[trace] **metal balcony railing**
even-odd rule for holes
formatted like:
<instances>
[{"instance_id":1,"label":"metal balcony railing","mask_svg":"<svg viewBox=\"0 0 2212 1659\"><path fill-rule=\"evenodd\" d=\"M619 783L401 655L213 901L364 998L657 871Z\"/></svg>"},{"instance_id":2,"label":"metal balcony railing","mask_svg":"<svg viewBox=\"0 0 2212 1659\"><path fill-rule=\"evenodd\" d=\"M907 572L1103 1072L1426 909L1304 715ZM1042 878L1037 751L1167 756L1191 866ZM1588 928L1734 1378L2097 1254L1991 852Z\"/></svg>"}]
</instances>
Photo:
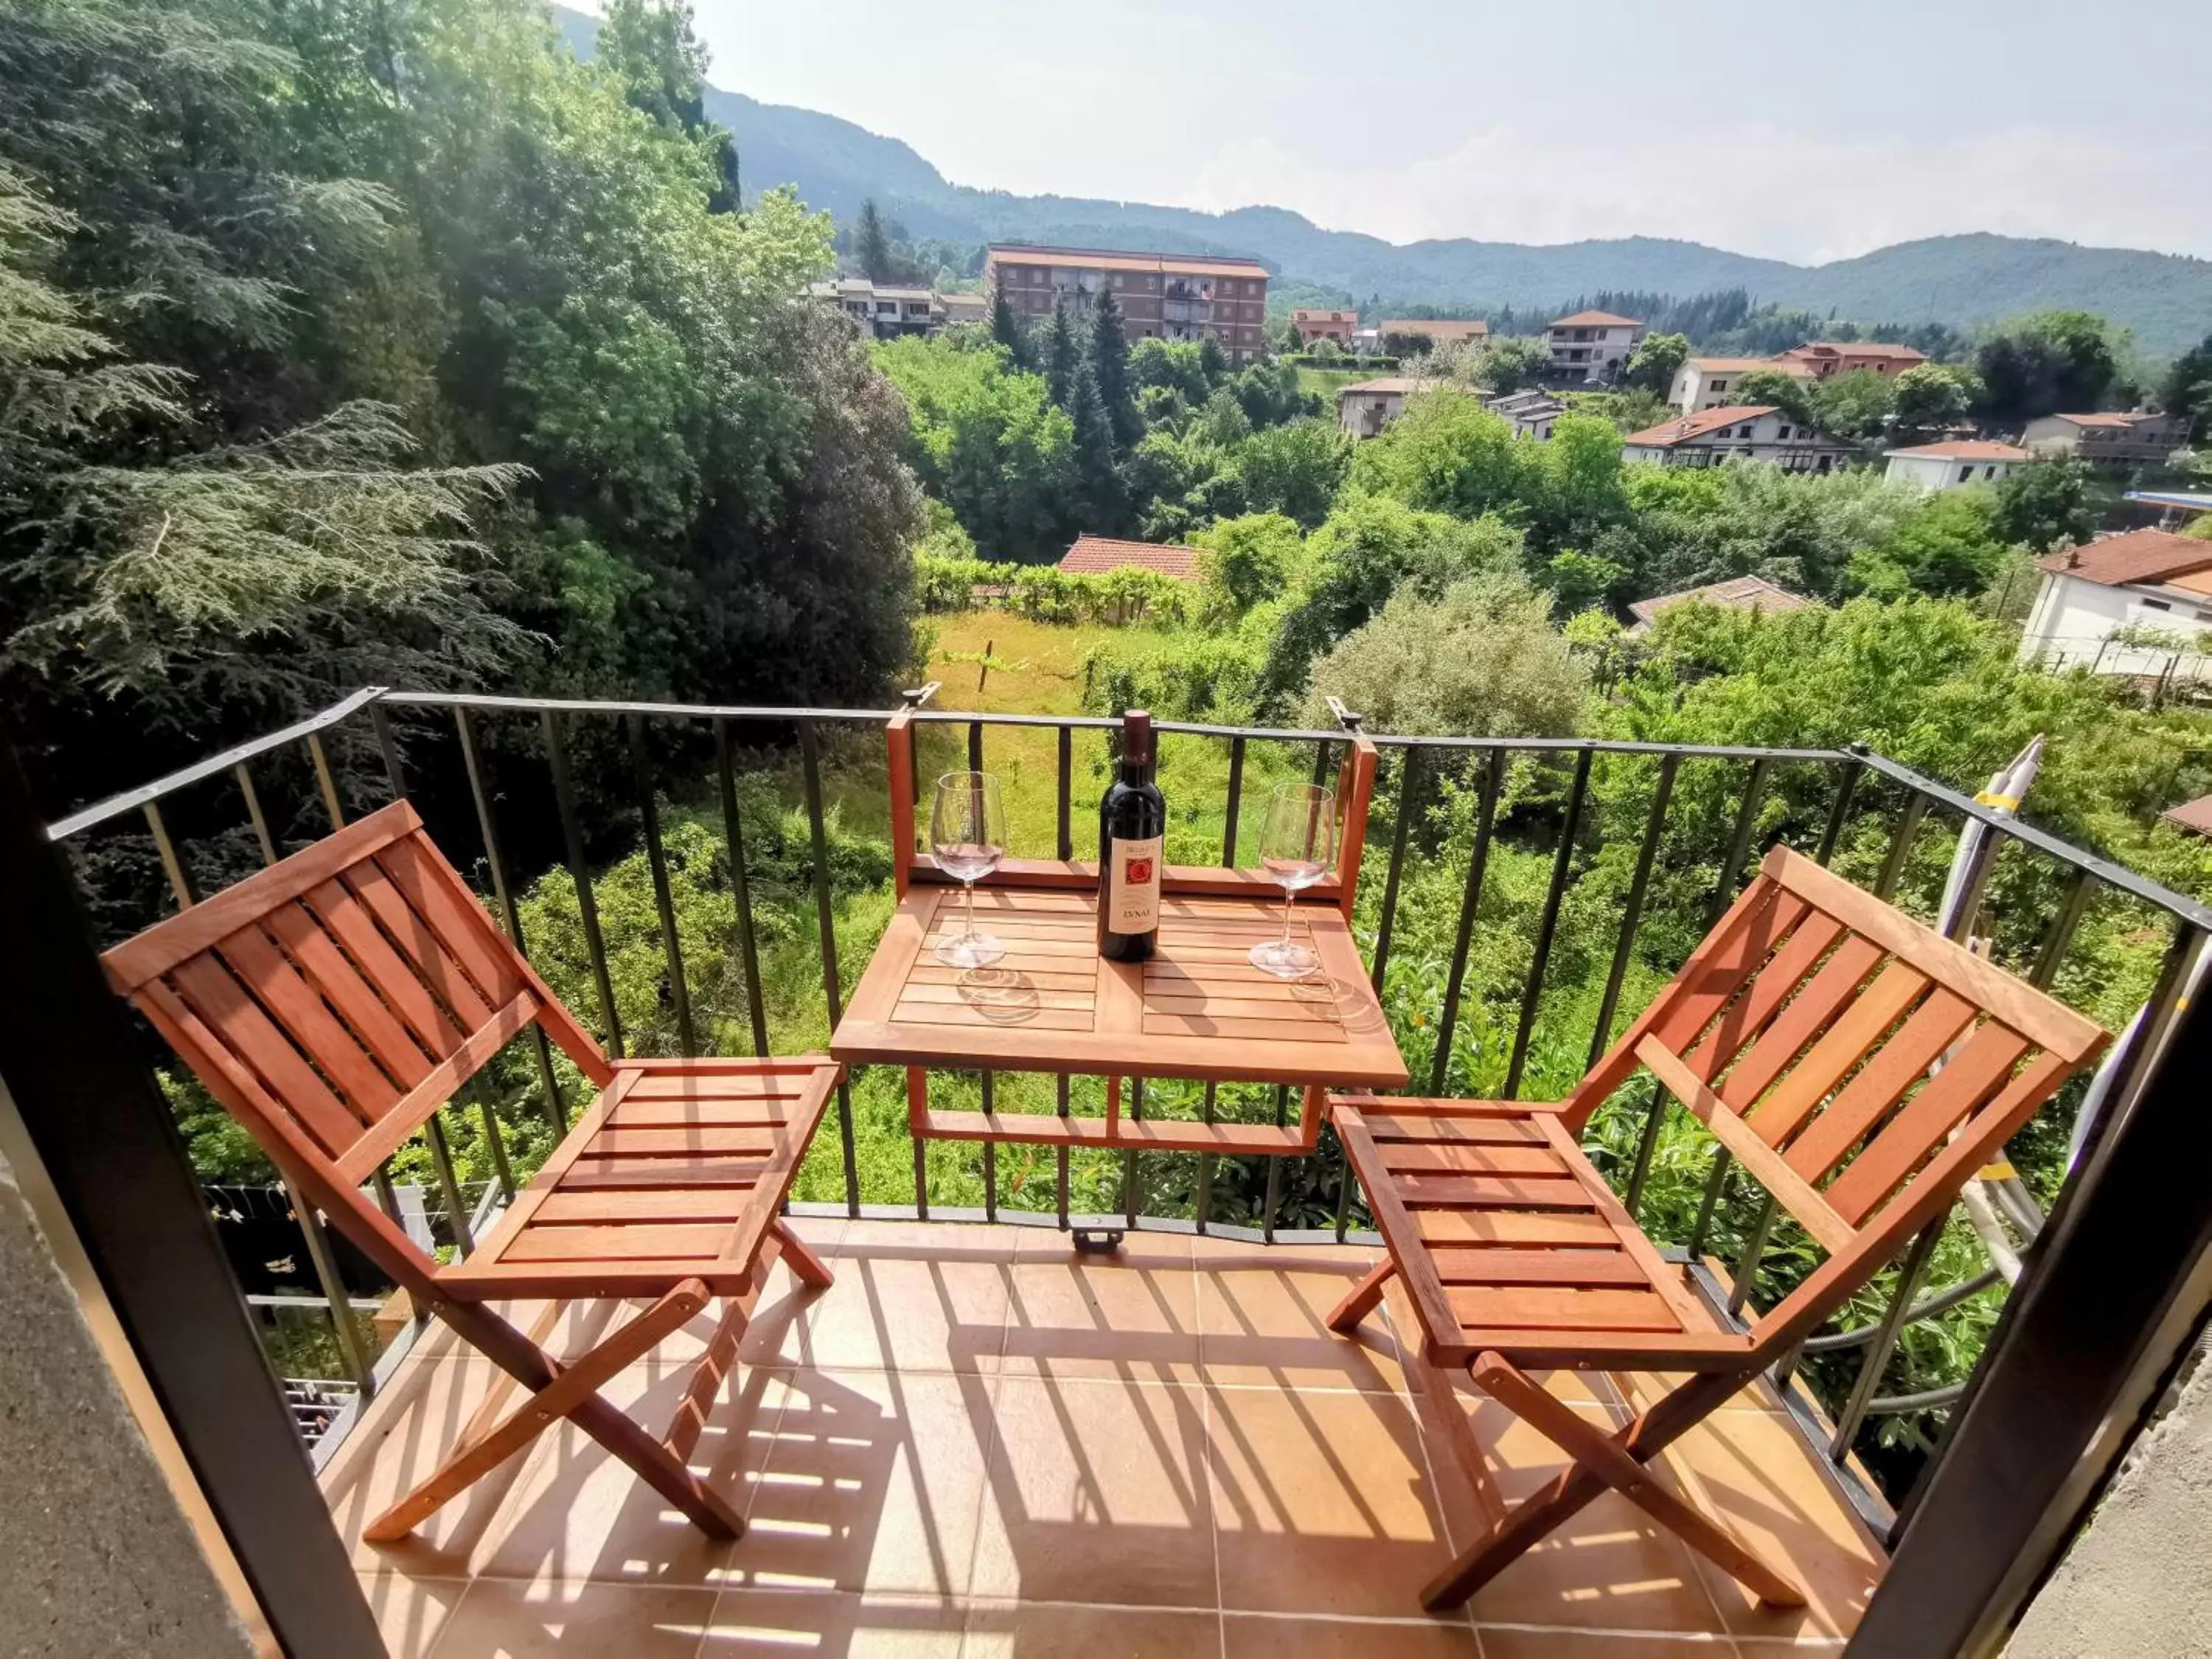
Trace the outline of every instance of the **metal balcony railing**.
<instances>
[{"instance_id":1,"label":"metal balcony railing","mask_svg":"<svg viewBox=\"0 0 2212 1659\"><path fill-rule=\"evenodd\" d=\"M1413 1012L1400 1035L1419 1092L1522 1094L1543 1041L1595 1062L1613 1035L1663 872L1680 908L1685 878L1697 878L1691 939L1726 908L1765 843L1788 838L1824 863L1850 844L1887 900L1938 831L1983 826L1950 927L1960 937L1989 904L1992 872L2023 860L2058 874L2061 899L2047 917L2001 917L2011 939L2035 938L2013 966L2045 989L2066 975L2077 928L2094 905L2122 904L2163 936L2145 1012L2121 1040L2076 1139L2084 1157L2148 1079L2212 926L2212 909L1869 750L1686 745L1585 739L1398 737L1370 732L1384 759L1368 838L1388 859L1364 887L1357 925L1376 988ZM120 832L148 836L177 905L202 897L195 844L241 817L264 862L284 853L257 778L283 769L332 828L392 797L414 795L454 861L479 878L493 914L526 951L517 884L566 867L589 964L592 995L575 1009L617 1055L626 1043L593 869L639 846L647 862L672 1041L685 1054L702 1052L702 1024L684 960L662 821L664 796L718 818L742 1001L728 1016L755 1054L772 1046L738 785L756 771L795 780L805 832L824 1031L836 1024L855 963L840 957L830 870L831 784L881 791L884 710L577 701L373 690L50 824L49 838L73 848ZM1004 1190L995 1144L974 1146L981 1206L947 1206L919 1142L910 1194L863 1176L850 1081L835 1105L842 1214L1228 1232L1264 1242L1350 1237L1360 1225L1357 1191L1332 1136L1312 1155L1227 1171L1207 1152L1121 1154L1120 1215L1086 1215L1072 1200L1070 1149L1056 1147L1049 1206L1033 1187ZM1915 1240L1866 1323L1816 1336L1774 1379L1794 1419L1873 1524L1891 1526L1890 1496L1860 1477L1852 1455L1869 1419L1918 1419L1948 1407L1961 1388L1883 1395L1880 1385L1901 1336L2018 1275L2016 1259L1923 1294L1943 1222ZM1630 872L1596 1005L1585 1017L1547 978L1576 872L1606 849L1592 787L1602 768L1649 775L1640 825L1611 830ZM1060 859L1077 851L1077 741L1099 750L1118 722L1094 717L972 714L930 708L927 689L908 694L914 742L977 769L993 764L992 733L1052 734L1052 839ZM313 1212L296 1204L319 1294L339 1359L335 1377L291 1381L302 1430L325 1455L405 1347L405 1335L379 1359L360 1340L352 1296ZM1237 863L1248 774L1326 775L1360 718L1340 708L1334 730L1284 730L1158 722L1164 738L1226 763L1218 860ZM1507 846L1549 859L1517 998L1493 998L1500 1040L1470 1049L1470 973L1486 896ZM1771 1243L1773 1203L1730 1198L1731 1164L1717 1152L1687 1234L1669 1243L1731 1315L1741 1310ZM440 1137L431 1138L440 1232L463 1254L527 1173L491 1099L469 1100L494 1174L480 1200L463 1191ZM1656 1087L1638 1110L1617 1102L1591 1128L1631 1212L1644 1212L1665 1111ZM1407 909L1415 866L1446 856L1421 826L1448 791L1469 835L1449 927ZM1690 777L1708 800L1733 801L1717 861L1665 857ZM1154 1109L1286 1114L1285 1091L1153 1083ZM637 813L635 842L583 818L574 757L586 740L600 790L621 786ZM1401 983L1407 935L1416 927L1450 940L1437 981ZM528 1057L548 1128L564 1131L570 1107L542 1038ZM2042 1218L2025 1186L1997 1180L1990 1200L2023 1246ZM552 826L530 819L528 868L510 856L520 811L550 806ZM1143 1177L1194 1158L1188 1183ZM1724 1271L1705 1265L1724 1235L1737 1247ZM1804 1373L1817 1366L1830 1397L1817 1399ZM1070 1110L1069 1083L1060 1080L1054 1109ZM987 1110L996 1080L976 1079ZM188 809L195 836L172 828Z\"/></svg>"}]
</instances>

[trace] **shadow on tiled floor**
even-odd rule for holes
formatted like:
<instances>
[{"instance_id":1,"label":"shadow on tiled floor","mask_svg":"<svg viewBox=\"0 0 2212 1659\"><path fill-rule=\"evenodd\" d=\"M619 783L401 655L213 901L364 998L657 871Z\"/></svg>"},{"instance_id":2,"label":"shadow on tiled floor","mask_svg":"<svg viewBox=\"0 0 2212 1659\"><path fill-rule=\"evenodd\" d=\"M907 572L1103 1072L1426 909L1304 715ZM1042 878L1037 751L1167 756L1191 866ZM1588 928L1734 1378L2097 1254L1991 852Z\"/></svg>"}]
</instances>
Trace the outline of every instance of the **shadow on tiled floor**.
<instances>
[{"instance_id":1,"label":"shadow on tiled floor","mask_svg":"<svg viewBox=\"0 0 2212 1659\"><path fill-rule=\"evenodd\" d=\"M831 1262L837 1285L810 1297L778 1268L746 1352L691 1461L746 1511L746 1535L717 1545L685 1524L583 1434L563 1425L395 1548L360 1543L366 1520L437 1463L497 1376L490 1365L444 1341L426 1341L325 1474L325 1491L394 1654L411 1659L661 1659L790 1652L1047 1659L1047 1656L1470 1656L1476 1659L1724 1659L1839 1646L1869 1595L1880 1558L1782 1419L1751 1394L1687 1437L1666 1459L1668 1475L1747 1535L1789 1558L1814 1589L1814 1607L1786 1616L1765 1609L1619 1498L1602 1498L1449 1618L1422 1615L1417 1591L1476 1526L1477 1501L1443 1447L1437 1404L1408 1389L1387 1312L1346 1342L1321 1322L1371 1253L1138 1235L1114 1258L1073 1255L1060 1235L1021 1228L806 1221L800 1229ZM1489 1401L1457 1400L1508 1501L1559 1471L1559 1454ZM665 1419L711 1319L617 1376L607 1395L653 1426ZM1595 1423L1618 1423L1644 1382L1558 1374L1547 1385ZM589 1309L562 1314L548 1342L589 1346Z\"/></svg>"}]
</instances>

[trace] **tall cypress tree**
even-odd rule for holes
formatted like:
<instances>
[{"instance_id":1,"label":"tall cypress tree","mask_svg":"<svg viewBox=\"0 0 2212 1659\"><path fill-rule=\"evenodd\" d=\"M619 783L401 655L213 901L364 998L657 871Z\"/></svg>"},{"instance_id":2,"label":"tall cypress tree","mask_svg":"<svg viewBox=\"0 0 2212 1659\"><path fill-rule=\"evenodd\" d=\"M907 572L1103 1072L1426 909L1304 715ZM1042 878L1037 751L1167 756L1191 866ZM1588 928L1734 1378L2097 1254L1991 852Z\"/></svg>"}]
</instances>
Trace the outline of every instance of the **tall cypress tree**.
<instances>
[{"instance_id":1,"label":"tall cypress tree","mask_svg":"<svg viewBox=\"0 0 2212 1659\"><path fill-rule=\"evenodd\" d=\"M1101 290L1092 318L1090 341L1090 367L1117 446L1127 447L1142 435L1143 427L1129 386L1128 349L1117 303L1109 287Z\"/></svg>"},{"instance_id":2,"label":"tall cypress tree","mask_svg":"<svg viewBox=\"0 0 2212 1659\"><path fill-rule=\"evenodd\" d=\"M1046 340L1043 368L1048 394L1055 404L1073 413L1073 399L1078 370L1082 362L1083 354L1072 322L1064 304L1056 304Z\"/></svg>"},{"instance_id":3,"label":"tall cypress tree","mask_svg":"<svg viewBox=\"0 0 2212 1659\"><path fill-rule=\"evenodd\" d=\"M896 276L895 263L885 227L872 198L864 199L854 235L854 256L865 276L872 283L890 283Z\"/></svg>"},{"instance_id":4,"label":"tall cypress tree","mask_svg":"<svg viewBox=\"0 0 2212 1659\"><path fill-rule=\"evenodd\" d=\"M1091 364L1079 359L1072 373L1067 407L1073 426L1073 447L1085 528L1096 533L1115 534L1125 530L1126 508L1113 427Z\"/></svg>"},{"instance_id":5,"label":"tall cypress tree","mask_svg":"<svg viewBox=\"0 0 2212 1659\"><path fill-rule=\"evenodd\" d=\"M994 340L1006 348L1014 366L1018 369L1031 370L1036 367L1034 344L1004 292L994 293L989 325Z\"/></svg>"}]
</instances>

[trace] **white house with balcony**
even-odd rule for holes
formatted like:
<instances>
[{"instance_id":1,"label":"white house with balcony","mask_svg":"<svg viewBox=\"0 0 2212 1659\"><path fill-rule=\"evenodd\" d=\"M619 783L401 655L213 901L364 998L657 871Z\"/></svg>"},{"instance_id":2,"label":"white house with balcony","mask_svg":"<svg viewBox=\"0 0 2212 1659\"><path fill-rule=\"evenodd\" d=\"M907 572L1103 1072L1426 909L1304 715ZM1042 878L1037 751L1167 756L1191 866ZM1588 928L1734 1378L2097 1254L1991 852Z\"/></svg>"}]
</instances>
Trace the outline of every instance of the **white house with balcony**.
<instances>
[{"instance_id":1,"label":"white house with balcony","mask_svg":"<svg viewBox=\"0 0 2212 1659\"><path fill-rule=\"evenodd\" d=\"M2052 669L2081 665L2100 674L2154 678L2170 674L2201 678L2212 671L2212 541L2148 528L2108 537L2051 554L2039 561L2042 581L2023 631L2020 659Z\"/></svg>"},{"instance_id":2,"label":"white house with balcony","mask_svg":"<svg viewBox=\"0 0 2212 1659\"><path fill-rule=\"evenodd\" d=\"M1624 460L1672 466L1707 467L1739 460L1765 460L1791 471L1827 473L1847 462L1856 453L1851 445L1822 432L1785 410L1773 406L1725 406L1697 412L1628 435L1622 440Z\"/></svg>"},{"instance_id":3,"label":"white house with balcony","mask_svg":"<svg viewBox=\"0 0 2212 1659\"><path fill-rule=\"evenodd\" d=\"M1886 478L1910 484L1929 494L1966 486L1995 483L2034 459L2027 450L2004 443L1979 440L1949 440L1886 451Z\"/></svg>"},{"instance_id":4,"label":"white house with balcony","mask_svg":"<svg viewBox=\"0 0 2212 1659\"><path fill-rule=\"evenodd\" d=\"M1731 391L1743 375L1754 370L1785 374L1799 379L1812 379L1812 371L1799 363L1784 359L1747 357L1693 357L1686 361L1676 374L1669 390L1668 401L1686 415L1741 401Z\"/></svg>"},{"instance_id":5,"label":"white house with balcony","mask_svg":"<svg viewBox=\"0 0 2212 1659\"><path fill-rule=\"evenodd\" d=\"M1644 322L1596 310L1585 310L1555 320L1548 326L1547 339L1552 374L1559 378L1605 382L1616 379L1646 330Z\"/></svg>"}]
</instances>

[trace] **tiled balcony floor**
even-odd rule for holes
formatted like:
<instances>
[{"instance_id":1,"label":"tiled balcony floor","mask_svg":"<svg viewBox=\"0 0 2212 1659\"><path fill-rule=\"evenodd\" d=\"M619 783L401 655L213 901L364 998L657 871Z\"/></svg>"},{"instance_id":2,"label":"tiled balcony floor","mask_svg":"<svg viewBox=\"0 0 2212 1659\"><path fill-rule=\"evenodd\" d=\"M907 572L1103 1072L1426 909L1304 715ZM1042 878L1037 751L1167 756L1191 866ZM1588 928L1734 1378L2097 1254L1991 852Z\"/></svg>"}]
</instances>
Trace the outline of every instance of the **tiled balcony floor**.
<instances>
[{"instance_id":1,"label":"tiled balcony floor","mask_svg":"<svg viewBox=\"0 0 2212 1659\"><path fill-rule=\"evenodd\" d=\"M693 1456L748 1513L739 1541L710 1543L575 1430L559 1428L395 1548L360 1544L364 1522L429 1469L460 1432L494 1373L443 1333L428 1334L325 1474L329 1498L394 1655L450 1659L719 1659L757 1653L1114 1659L1141 1655L1480 1656L1488 1659L1740 1659L1840 1647L1869 1595L1881 1559L1784 1422L1748 1393L1668 1453L1665 1467L1743 1535L1785 1554L1814 1591L1809 1610L1770 1612L1616 1496L1605 1496L1448 1619L1422 1615L1417 1591L1474 1527L1474 1498L1406 1389L1389 1319L1371 1318L1357 1345L1330 1335L1322 1318L1373 1256L1367 1249L1255 1246L1142 1233L1113 1259L1075 1256L1057 1232L963 1225L800 1222L839 1276L834 1288L810 1298L779 1267L757 1315L748 1355ZM1508 1502L1558 1471L1559 1454L1470 1390L1461 1400ZM606 1390L659 1432L702 1338L686 1330ZM1559 1375L1549 1385L1595 1420L1620 1420L1623 1395L1650 1380ZM606 1310L570 1310L553 1340L575 1343Z\"/></svg>"}]
</instances>

